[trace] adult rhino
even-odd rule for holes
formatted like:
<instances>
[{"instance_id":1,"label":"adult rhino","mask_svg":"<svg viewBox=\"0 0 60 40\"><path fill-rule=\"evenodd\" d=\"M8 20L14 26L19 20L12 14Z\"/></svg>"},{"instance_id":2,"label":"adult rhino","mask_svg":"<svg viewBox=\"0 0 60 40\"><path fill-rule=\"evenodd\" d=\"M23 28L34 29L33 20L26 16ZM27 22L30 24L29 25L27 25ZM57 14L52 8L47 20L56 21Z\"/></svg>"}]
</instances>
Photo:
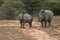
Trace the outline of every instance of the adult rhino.
<instances>
[{"instance_id":1,"label":"adult rhino","mask_svg":"<svg viewBox=\"0 0 60 40\"><path fill-rule=\"evenodd\" d=\"M38 21L41 22L41 26L43 27L43 24L45 23L45 28L47 26L47 23L48 23L48 26L50 26L51 25L51 22L53 18L53 12L51 10L40 10L40 12L38 13ZM43 23L43 22L45 22Z\"/></svg>"},{"instance_id":2,"label":"adult rhino","mask_svg":"<svg viewBox=\"0 0 60 40\"><path fill-rule=\"evenodd\" d=\"M20 13L19 16L19 20L21 24L21 28L24 28L25 23L29 23L30 29L32 26L32 16L30 14L26 13L22 12L24 13Z\"/></svg>"}]
</instances>

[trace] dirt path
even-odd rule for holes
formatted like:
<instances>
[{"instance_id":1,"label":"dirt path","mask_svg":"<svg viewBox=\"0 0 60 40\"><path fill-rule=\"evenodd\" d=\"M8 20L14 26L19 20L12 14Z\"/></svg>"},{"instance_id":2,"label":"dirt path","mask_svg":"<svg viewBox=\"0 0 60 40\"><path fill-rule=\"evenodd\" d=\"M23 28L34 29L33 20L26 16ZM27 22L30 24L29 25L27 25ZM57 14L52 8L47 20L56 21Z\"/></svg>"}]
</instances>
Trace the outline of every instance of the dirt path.
<instances>
[{"instance_id":1,"label":"dirt path","mask_svg":"<svg viewBox=\"0 0 60 40\"><path fill-rule=\"evenodd\" d=\"M33 21L33 27L30 29L28 24L25 25L25 29L21 28L19 28L20 25L18 24L20 24L18 20L0 20L0 40L60 40L60 17L55 17L52 23L52 26L50 27L45 27L47 28L40 27L40 23L36 21ZM35 18L35 20L36 20L36 19Z\"/></svg>"},{"instance_id":2,"label":"dirt path","mask_svg":"<svg viewBox=\"0 0 60 40\"><path fill-rule=\"evenodd\" d=\"M57 33L60 33L60 31L56 29L53 28L43 28L41 27L39 28L39 27L37 27L39 24L35 24L35 22L33 22L34 27L30 29L28 26L30 25L27 25L27 24L25 25L25 29L21 29L21 28L19 28L19 26L17 26L18 24L15 23L15 24L13 24L14 22L13 23L9 23L7 22L8 24L4 24L4 25L3 24L0 26L0 29L2 29L2 34L0 33L0 39L2 37L3 40L6 38L6 40L7 40L7 38L9 38L10 37L10 39L9 40L13 39L14 40L16 39L20 40L19 36L20 37L20 34L18 34L22 32L25 35L35 39L34 40L58 40L58 38L57 37L51 37L50 35L54 34L53 35ZM7 33L3 33L6 32L8 30L8 32ZM14 35L14 34L17 34L18 36ZM33 39L30 39L30 40L33 40ZM12 32L14 33L13 35ZM5 31L3 31L4 29ZM4 36L7 36L7 37ZM14 38L11 38L14 37ZM10 24L8 25L8 24ZM10 30L12 30L10 31ZM16 30L18 30L16 31ZM56 32L56 31L58 31ZM53 32L55 32L53 33ZM49 35L49 34L51 34ZM2 35L4 35L2 36ZM8 37L8 36L10 36ZM37 22L36 23L37 23ZM36 28L37 27L37 28ZM1 32L1 31L0 32ZM14 31L15 31L15 32ZM17 32L17 33L16 32ZM4 37L5 37L5 38ZM4 38L4 39L3 38Z\"/></svg>"},{"instance_id":3,"label":"dirt path","mask_svg":"<svg viewBox=\"0 0 60 40\"><path fill-rule=\"evenodd\" d=\"M38 40L58 40L55 38L50 37L47 33L40 30L32 29L28 29L30 30L26 29L23 31L25 35L30 35L32 37L37 39Z\"/></svg>"}]
</instances>

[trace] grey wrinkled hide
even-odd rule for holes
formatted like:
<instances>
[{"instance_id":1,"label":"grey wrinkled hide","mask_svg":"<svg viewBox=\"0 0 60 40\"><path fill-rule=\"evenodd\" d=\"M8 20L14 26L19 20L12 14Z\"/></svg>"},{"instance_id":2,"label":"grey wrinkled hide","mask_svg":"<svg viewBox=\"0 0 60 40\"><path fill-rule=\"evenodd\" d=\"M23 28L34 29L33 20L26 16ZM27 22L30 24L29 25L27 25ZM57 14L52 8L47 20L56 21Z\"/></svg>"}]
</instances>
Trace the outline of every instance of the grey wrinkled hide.
<instances>
[{"instance_id":1,"label":"grey wrinkled hide","mask_svg":"<svg viewBox=\"0 0 60 40\"><path fill-rule=\"evenodd\" d=\"M23 28L25 24L25 23L29 23L29 26L32 27L32 16L30 14L26 13L20 13L19 16L19 20L21 24L21 28Z\"/></svg>"},{"instance_id":2,"label":"grey wrinkled hide","mask_svg":"<svg viewBox=\"0 0 60 40\"><path fill-rule=\"evenodd\" d=\"M53 12L50 10L40 10L40 12L38 14L38 21L41 22L42 28L43 26L43 21L45 23L45 27L46 27L48 22L49 25L49 27L53 18Z\"/></svg>"}]
</instances>

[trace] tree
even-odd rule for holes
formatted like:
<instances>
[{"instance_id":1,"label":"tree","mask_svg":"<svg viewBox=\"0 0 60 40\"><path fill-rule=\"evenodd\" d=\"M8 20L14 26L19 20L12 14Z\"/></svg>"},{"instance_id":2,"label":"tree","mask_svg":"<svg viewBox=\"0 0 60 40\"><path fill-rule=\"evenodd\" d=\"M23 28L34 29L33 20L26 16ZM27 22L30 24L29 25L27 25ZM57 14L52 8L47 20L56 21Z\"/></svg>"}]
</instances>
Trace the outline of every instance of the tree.
<instances>
[{"instance_id":1,"label":"tree","mask_svg":"<svg viewBox=\"0 0 60 40\"><path fill-rule=\"evenodd\" d=\"M24 6L22 2L19 0L2 0L3 4L2 3L1 9L4 9L1 11L6 13L3 13L3 15L0 16L3 16L4 14L4 17L3 19L14 19L15 17L18 13L17 11L23 11L24 10L23 6ZM1 15L2 13L0 13ZM7 11L5 11L5 10L6 10Z\"/></svg>"},{"instance_id":2,"label":"tree","mask_svg":"<svg viewBox=\"0 0 60 40\"><path fill-rule=\"evenodd\" d=\"M47 0L22 0L22 2L26 5L24 6L28 13L32 15L41 9L42 9L46 1Z\"/></svg>"},{"instance_id":3,"label":"tree","mask_svg":"<svg viewBox=\"0 0 60 40\"><path fill-rule=\"evenodd\" d=\"M2 2L4 1L0 0L0 6L4 3Z\"/></svg>"},{"instance_id":4,"label":"tree","mask_svg":"<svg viewBox=\"0 0 60 40\"><path fill-rule=\"evenodd\" d=\"M60 13L60 1L56 0L58 1L48 2L47 8L45 9L49 9L53 11L54 13L54 15L59 15Z\"/></svg>"}]
</instances>

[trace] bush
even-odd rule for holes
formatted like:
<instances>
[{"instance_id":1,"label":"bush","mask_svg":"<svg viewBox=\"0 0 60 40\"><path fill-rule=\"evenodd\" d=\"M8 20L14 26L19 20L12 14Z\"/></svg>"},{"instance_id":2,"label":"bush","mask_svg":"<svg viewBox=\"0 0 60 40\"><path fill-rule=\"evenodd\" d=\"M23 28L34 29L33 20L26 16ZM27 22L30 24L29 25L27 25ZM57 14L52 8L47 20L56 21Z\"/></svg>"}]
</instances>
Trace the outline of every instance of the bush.
<instances>
[{"instance_id":1,"label":"bush","mask_svg":"<svg viewBox=\"0 0 60 40\"><path fill-rule=\"evenodd\" d=\"M16 9L8 6L6 5L2 5L0 8L0 13L1 17L0 15L1 18L0 19L9 19L7 20L11 19L15 19L15 15L17 15L15 13Z\"/></svg>"},{"instance_id":2,"label":"bush","mask_svg":"<svg viewBox=\"0 0 60 40\"><path fill-rule=\"evenodd\" d=\"M60 3L52 2L53 3L49 3L47 8L53 11L54 13L54 15L60 15Z\"/></svg>"}]
</instances>

